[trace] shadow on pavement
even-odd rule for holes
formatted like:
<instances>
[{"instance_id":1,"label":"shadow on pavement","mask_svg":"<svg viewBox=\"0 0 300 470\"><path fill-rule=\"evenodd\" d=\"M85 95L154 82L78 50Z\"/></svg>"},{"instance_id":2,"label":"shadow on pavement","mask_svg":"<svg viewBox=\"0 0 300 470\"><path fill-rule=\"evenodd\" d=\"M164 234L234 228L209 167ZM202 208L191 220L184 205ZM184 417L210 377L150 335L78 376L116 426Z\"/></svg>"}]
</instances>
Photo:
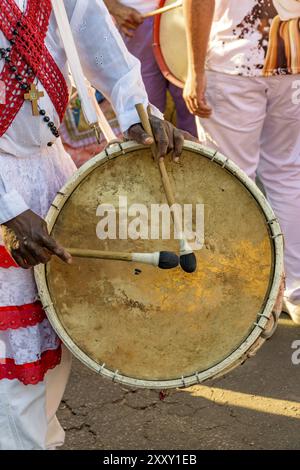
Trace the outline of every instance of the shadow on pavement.
<instances>
[{"instance_id":1,"label":"shadow on pavement","mask_svg":"<svg viewBox=\"0 0 300 470\"><path fill-rule=\"evenodd\" d=\"M171 391L162 402L157 391L145 390L130 390L102 378L90 371L75 360L70 382L59 412L59 418L66 431L66 440L65 449L115 449L119 450L140 449L300 449L300 365L292 365L292 343L296 340L300 340L300 328L294 325L287 317L283 317L275 336L266 343L256 356L228 375L206 384L183 390Z\"/></svg>"}]
</instances>

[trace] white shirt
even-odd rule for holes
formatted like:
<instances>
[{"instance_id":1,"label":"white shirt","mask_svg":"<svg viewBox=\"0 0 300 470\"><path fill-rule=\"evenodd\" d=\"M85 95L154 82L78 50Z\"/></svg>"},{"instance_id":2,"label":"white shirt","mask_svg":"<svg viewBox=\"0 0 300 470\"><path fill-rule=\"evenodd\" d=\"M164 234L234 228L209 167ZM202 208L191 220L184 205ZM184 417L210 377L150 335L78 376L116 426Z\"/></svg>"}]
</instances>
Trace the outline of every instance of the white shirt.
<instances>
[{"instance_id":1,"label":"white shirt","mask_svg":"<svg viewBox=\"0 0 300 470\"><path fill-rule=\"evenodd\" d=\"M127 6L134 8L141 13L144 14L154 10L158 8L159 6L160 1L158 0L120 0L120 4L121 3Z\"/></svg>"},{"instance_id":2,"label":"white shirt","mask_svg":"<svg viewBox=\"0 0 300 470\"><path fill-rule=\"evenodd\" d=\"M148 99L140 73L140 62L128 52L102 0L64 0L71 26L78 48L85 75L95 88L99 89L111 102L117 114L122 131L126 131L130 126L140 121L134 106L138 103L148 104ZM5 154L14 155L17 160L39 154L49 141L53 141L53 136L41 118L32 115L30 102L25 102L12 124L7 131L0 139L0 158L5 158ZM0 225L29 208L16 190L8 191L1 174L0 166ZM55 61L67 79L68 73L65 53L58 33L55 19L52 13L46 44ZM45 97L41 99L39 103L54 123L59 127L59 120L55 108L40 82L38 86L39 91L44 91ZM0 30L0 47L8 47L9 43ZM22 11L28 0L15 0ZM3 59L0 63L0 69L3 69Z\"/></svg>"},{"instance_id":3,"label":"white shirt","mask_svg":"<svg viewBox=\"0 0 300 470\"><path fill-rule=\"evenodd\" d=\"M281 20L286 21L294 18L298 18L299 17L300 7L300 0L273 0L274 5L281 19Z\"/></svg>"},{"instance_id":4,"label":"white shirt","mask_svg":"<svg viewBox=\"0 0 300 470\"><path fill-rule=\"evenodd\" d=\"M210 44L208 54L207 69L223 73L234 74L251 77L262 76L267 54L268 48L270 44L270 27L275 17L278 15L281 21L286 21L291 19L300 17L300 0L264 0L264 2L257 0L216 0L215 18L213 24ZM286 60L283 50L278 50L278 63L282 65L269 72L274 75L283 74L291 73L285 66Z\"/></svg>"}]
</instances>

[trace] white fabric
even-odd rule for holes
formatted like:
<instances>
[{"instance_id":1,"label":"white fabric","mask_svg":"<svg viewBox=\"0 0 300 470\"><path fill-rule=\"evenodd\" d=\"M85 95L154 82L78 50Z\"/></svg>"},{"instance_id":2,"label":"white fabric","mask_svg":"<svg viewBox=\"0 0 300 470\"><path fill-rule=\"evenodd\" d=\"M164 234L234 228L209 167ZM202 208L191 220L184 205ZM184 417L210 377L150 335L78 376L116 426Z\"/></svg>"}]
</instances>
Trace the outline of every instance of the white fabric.
<instances>
[{"instance_id":1,"label":"white fabric","mask_svg":"<svg viewBox=\"0 0 300 470\"><path fill-rule=\"evenodd\" d=\"M273 0L273 2L276 8L281 19L281 20L286 21L293 18L298 18L299 16L299 12L300 8L299 4L300 0Z\"/></svg>"},{"instance_id":2,"label":"white fabric","mask_svg":"<svg viewBox=\"0 0 300 470\"><path fill-rule=\"evenodd\" d=\"M5 379L0 381L0 450L40 450L51 449L63 445L65 434L56 417L56 413L64 392L70 372L71 364L71 354L63 347L62 363L59 366L47 373L45 380L36 385L24 385L20 382L16 380L9 380Z\"/></svg>"},{"instance_id":3,"label":"white fabric","mask_svg":"<svg viewBox=\"0 0 300 470\"><path fill-rule=\"evenodd\" d=\"M10 154L0 153L0 176L7 195L17 191L22 199L26 201L26 206L28 206L38 214L45 215L57 191L66 181L76 168L70 157L65 151L60 139L57 139L55 143L52 147L31 148L31 153L26 157L21 158Z\"/></svg>"},{"instance_id":4,"label":"white fabric","mask_svg":"<svg viewBox=\"0 0 300 470\"><path fill-rule=\"evenodd\" d=\"M288 296L283 299L283 306L282 311L286 313L290 316L294 323L295 323L298 325L300 325L300 303L296 304L288 300Z\"/></svg>"},{"instance_id":5,"label":"white fabric","mask_svg":"<svg viewBox=\"0 0 300 470\"><path fill-rule=\"evenodd\" d=\"M121 3L127 6L134 8L138 11L143 14L153 11L159 7L160 0L120 0L120 4Z\"/></svg>"},{"instance_id":6,"label":"white fabric","mask_svg":"<svg viewBox=\"0 0 300 470\"><path fill-rule=\"evenodd\" d=\"M45 410L45 383L41 382L36 385L24 385L20 382L16 380L9 380L5 379L0 381L0 450L41 450L45 449L45 440L47 425L47 420Z\"/></svg>"},{"instance_id":7,"label":"white fabric","mask_svg":"<svg viewBox=\"0 0 300 470\"><path fill-rule=\"evenodd\" d=\"M15 306L26 305L35 302L37 299L37 291L34 279L33 270L17 269L12 267L8 269L0 269L0 307L5 307L10 305ZM1 240L1 233L0 238Z\"/></svg>"},{"instance_id":8,"label":"white fabric","mask_svg":"<svg viewBox=\"0 0 300 470\"><path fill-rule=\"evenodd\" d=\"M64 393L67 384L71 369L72 359L71 353L63 345L62 350L62 360L60 365L54 369L49 371L45 377L46 385L46 405L48 425L46 439L46 449L53 449L64 444L65 433L57 419L56 414Z\"/></svg>"},{"instance_id":9,"label":"white fabric","mask_svg":"<svg viewBox=\"0 0 300 470\"><path fill-rule=\"evenodd\" d=\"M44 321L34 326L16 329L10 329L3 331L0 330L0 358L5 358L14 359L16 365L20 365L35 362L41 359L41 354L48 350L56 350L60 344L59 340L54 332L47 319L44 320Z\"/></svg>"},{"instance_id":10,"label":"white fabric","mask_svg":"<svg viewBox=\"0 0 300 470\"><path fill-rule=\"evenodd\" d=\"M287 294L290 300L296 303L300 303L300 131L300 106L292 99L294 76L280 76L265 78L249 78L233 76L212 72L207 72L208 83L207 92L207 101L212 105L213 115L209 120L202 119L201 123L206 133L210 135L212 139L207 141L207 145L212 146L231 159L253 179L257 173L265 188L269 202L278 218L285 237L285 266L287 278Z\"/></svg>"},{"instance_id":11,"label":"white fabric","mask_svg":"<svg viewBox=\"0 0 300 470\"><path fill-rule=\"evenodd\" d=\"M0 205L1 209L0 216L0 225L9 220L10 220L28 209L28 207L23 199L20 195L16 190L12 190L12 191L8 193L4 193L2 197L0 197Z\"/></svg>"},{"instance_id":12,"label":"white fabric","mask_svg":"<svg viewBox=\"0 0 300 470\"><path fill-rule=\"evenodd\" d=\"M47 147L40 152L27 158L18 158L10 155L0 156L0 173L6 187L9 192L17 189L29 208L42 217L46 215L57 191L61 188L74 172L76 168L70 157L65 151L59 138L52 148ZM24 328L0 333L0 358L6 357L6 352L19 363L32 362L36 360L36 355L47 349L52 349L57 343L57 336L46 319L41 326ZM37 292L33 274L33 270L25 270L12 267L8 269L0 268L0 306L14 306L32 303L37 300Z\"/></svg>"},{"instance_id":13,"label":"white fabric","mask_svg":"<svg viewBox=\"0 0 300 470\"><path fill-rule=\"evenodd\" d=\"M111 101L117 113L121 128L125 131L140 120L134 106L138 103L148 104L148 98L141 78L139 61L128 52L102 0L65 0L65 4L84 70L89 81ZM13 182L16 172L19 171L21 178L32 177L28 170L29 161L32 155L37 156L43 153L48 142L55 140L47 126L40 117L32 116L30 102L25 102L13 123L7 131L0 139L0 198L6 197L6 204L0 206L0 219L1 223L18 214L23 203L15 193L7 195L12 189L19 192L17 185ZM68 80L68 72L65 54L58 34L54 15L52 15L46 40L46 44L55 61ZM59 127L59 120L55 109L42 85L38 83L38 89L46 94L40 101L40 106L45 109L55 125ZM6 165L7 154L11 154L15 161L14 165L10 165L12 180L8 186L15 186L10 190L4 181L3 169ZM8 47L8 42L0 31L0 47ZM14 0L21 9L28 2L21 0ZM37 173L31 172L35 179ZM43 178L48 178L46 173ZM3 59L0 66L3 67Z\"/></svg>"},{"instance_id":14,"label":"white fabric","mask_svg":"<svg viewBox=\"0 0 300 470\"><path fill-rule=\"evenodd\" d=\"M65 151L60 139L58 139L52 147L34 148L30 156L21 158L8 154L4 154L0 152L0 175L7 194L18 193L18 200L22 197L26 206L41 216L45 216L58 190L64 185L68 178L72 175L76 168L70 157ZM0 207L0 218L2 215L2 210ZM13 204L10 210L14 210ZM1 284L1 274L0 276L0 286Z\"/></svg>"},{"instance_id":15,"label":"white fabric","mask_svg":"<svg viewBox=\"0 0 300 470\"><path fill-rule=\"evenodd\" d=\"M300 17L300 2L297 0L270 0L262 3L258 0L216 0L216 7L207 60L207 69L218 72L251 77L263 75L263 67L265 62L267 46L269 39L269 26L275 16L279 13L284 20L292 18ZM275 73L287 74L286 70L279 71ZM265 26L266 21L269 25ZM263 30L264 38L262 35Z\"/></svg>"}]
</instances>

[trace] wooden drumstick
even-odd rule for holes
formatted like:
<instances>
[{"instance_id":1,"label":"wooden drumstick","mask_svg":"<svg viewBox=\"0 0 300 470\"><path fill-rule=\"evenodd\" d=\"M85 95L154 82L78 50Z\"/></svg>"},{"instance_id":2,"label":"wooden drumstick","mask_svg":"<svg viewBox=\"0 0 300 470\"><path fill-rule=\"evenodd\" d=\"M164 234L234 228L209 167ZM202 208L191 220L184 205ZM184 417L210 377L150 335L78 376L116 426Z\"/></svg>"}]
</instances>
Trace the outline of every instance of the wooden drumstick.
<instances>
[{"instance_id":1,"label":"wooden drumstick","mask_svg":"<svg viewBox=\"0 0 300 470\"><path fill-rule=\"evenodd\" d=\"M171 4L161 8L155 10L147 13L142 16L145 18L152 17L157 15L165 13L174 9L182 6L183 5L183 1L181 0L177 0L177 1Z\"/></svg>"},{"instance_id":2,"label":"wooden drumstick","mask_svg":"<svg viewBox=\"0 0 300 470\"><path fill-rule=\"evenodd\" d=\"M180 246L180 265L185 272L192 273L196 271L197 264L195 255L192 250L183 233L181 226L178 225L180 218L175 214L177 207L176 200L173 191L165 165L164 159L160 158L158 162L165 194L168 202L168 205L174 209L171 212L174 224L177 232L180 236L179 238ZM156 146L154 137L149 118L150 110L148 106L148 114L142 104L137 104L136 108L143 127L147 134L154 138L154 142L152 149L153 155L156 156Z\"/></svg>"},{"instance_id":3,"label":"wooden drumstick","mask_svg":"<svg viewBox=\"0 0 300 470\"><path fill-rule=\"evenodd\" d=\"M164 159L159 159L158 163L161 173L164 189L167 199L169 206L171 206L176 203L171 184L165 166ZM144 104L136 104L136 108L142 123L144 129L147 133L149 135L154 139L153 133L148 115L143 105ZM154 156L156 151L156 145L154 140L153 149Z\"/></svg>"},{"instance_id":4,"label":"wooden drumstick","mask_svg":"<svg viewBox=\"0 0 300 470\"><path fill-rule=\"evenodd\" d=\"M149 253L135 253L113 252L94 250L71 248L65 248L73 257L109 260L132 262L141 263L151 265L158 267L162 269L171 269L176 267L179 265L179 261L178 257L175 253L166 251Z\"/></svg>"}]
</instances>

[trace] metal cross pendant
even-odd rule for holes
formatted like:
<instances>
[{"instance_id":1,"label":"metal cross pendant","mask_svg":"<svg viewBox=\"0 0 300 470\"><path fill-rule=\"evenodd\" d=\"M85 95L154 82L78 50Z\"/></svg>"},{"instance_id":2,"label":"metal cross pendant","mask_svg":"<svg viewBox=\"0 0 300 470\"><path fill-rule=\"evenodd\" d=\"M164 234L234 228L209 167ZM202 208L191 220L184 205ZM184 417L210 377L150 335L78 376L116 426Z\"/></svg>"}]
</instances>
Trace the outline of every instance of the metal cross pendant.
<instances>
[{"instance_id":1,"label":"metal cross pendant","mask_svg":"<svg viewBox=\"0 0 300 470\"><path fill-rule=\"evenodd\" d=\"M32 112L34 116L38 116L39 115L38 102L40 98L44 97L44 92L39 92L35 84L32 84L29 92L24 95L24 99L27 101L31 101L32 107Z\"/></svg>"}]
</instances>

